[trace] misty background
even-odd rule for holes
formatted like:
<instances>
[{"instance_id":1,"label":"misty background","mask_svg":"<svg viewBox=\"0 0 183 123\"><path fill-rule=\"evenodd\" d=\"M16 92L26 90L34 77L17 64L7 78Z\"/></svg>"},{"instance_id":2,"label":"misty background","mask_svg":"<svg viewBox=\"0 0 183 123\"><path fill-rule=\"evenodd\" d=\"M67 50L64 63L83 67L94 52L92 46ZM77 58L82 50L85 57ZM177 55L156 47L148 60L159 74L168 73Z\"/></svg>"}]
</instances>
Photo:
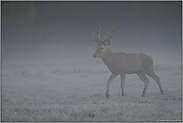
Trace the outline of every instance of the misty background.
<instances>
[{"instance_id":1,"label":"misty background","mask_svg":"<svg viewBox=\"0 0 183 123\"><path fill-rule=\"evenodd\" d=\"M64 61L74 63L75 60L82 59L88 59L88 63L100 62L102 61L92 58L96 48L97 43L93 41L92 36L96 27L101 28L101 40L104 40L109 37L108 31L112 31L112 27L116 27L116 31L111 39L110 50L114 52L118 52L137 53L142 52L153 57L155 64L170 65L176 66L181 64L181 31L182 1L168 2L125 2L121 1L117 2L59 2L1 2L2 10L2 68L5 62L16 62L23 61L24 59L44 59L49 63L60 60L60 62ZM69 59L71 58L75 58L74 60ZM56 57L61 59L55 59ZM36 63L35 60L32 62Z\"/></svg>"},{"instance_id":2,"label":"misty background","mask_svg":"<svg viewBox=\"0 0 183 123\"><path fill-rule=\"evenodd\" d=\"M1 93L2 97L1 112L2 121L6 122L10 122L14 121L18 122L23 121L42 122L49 121L95 121L114 121L150 121L154 122L163 120L178 121L182 121L182 73L181 69L182 25L182 2L124 2L119 2L1 2L2 12L1 36L2 46L1 44L2 52L2 72ZM117 28L111 39L109 47L112 52L140 53L141 52L152 56L154 64L154 70L160 79L165 94L161 95L158 85L149 77L150 81L145 98L141 96L144 85L137 75L133 74L126 77L125 84L125 96L121 97L120 79L119 75L110 86L110 98L105 98L105 91L110 72L105 64L100 59L92 58L98 44L91 38L96 27L101 28L101 39L102 41L109 37L108 31L112 32L112 27Z\"/></svg>"}]
</instances>

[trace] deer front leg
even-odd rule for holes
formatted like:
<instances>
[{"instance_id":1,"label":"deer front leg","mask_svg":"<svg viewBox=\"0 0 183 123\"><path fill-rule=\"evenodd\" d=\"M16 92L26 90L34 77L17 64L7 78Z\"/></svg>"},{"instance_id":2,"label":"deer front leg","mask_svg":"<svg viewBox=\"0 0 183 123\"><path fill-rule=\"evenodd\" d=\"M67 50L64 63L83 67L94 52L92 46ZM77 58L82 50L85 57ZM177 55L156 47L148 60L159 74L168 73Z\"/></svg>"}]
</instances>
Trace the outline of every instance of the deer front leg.
<instances>
[{"instance_id":1,"label":"deer front leg","mask_svg":"<svg viewBox=\"0 0 183 123\"><path fill-rule=\"evenodd\" d=\"M125 74L121 74L121 86L122 96L124 96L124 87L125 79L126 75Z\"/></svg>"},{"instance_id":2,"label":"deer front leg","mask_svg":"<svg viewBox=\"0 0 183 123\"><path fill-rule=\"evenodd\" d=\"M107 85L106 94L105 94L108 99L109 97L109 86L111 82L115 79L117 75L113 74L112 73L107 83Z\"/></svg>"}]
</instances>

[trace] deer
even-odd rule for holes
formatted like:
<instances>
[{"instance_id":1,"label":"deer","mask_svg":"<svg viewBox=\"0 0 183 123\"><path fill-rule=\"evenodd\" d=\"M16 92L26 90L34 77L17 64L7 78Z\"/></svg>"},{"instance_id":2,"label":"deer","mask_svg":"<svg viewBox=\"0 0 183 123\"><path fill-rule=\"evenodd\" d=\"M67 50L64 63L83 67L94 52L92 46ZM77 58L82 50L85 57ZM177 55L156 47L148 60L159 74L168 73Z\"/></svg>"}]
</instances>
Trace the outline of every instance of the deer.
<instances>
[{"instance_id":1,"label":"deer","mask_svg":"<svg viewBox=\"0 0 183 123\"><path fill-rule=\"evenodd\" d=\"M100 40L100 35L101 27L98 31L96 27L96 32L99 34L96 37L94 31L92 37L94 40L94 41L98 43L98 45L96 49L96 51L93 56L95 58L101 58L101 59L106 65L111 73L111 75L107 82L107 86L105 95L108 99L109 97L109 87L112 81L119 75L120 75L121 79L121 88L122 96L124 96L124 87L126 74L134 74L136 73L143 82L144 84L144 88L142 93L142 97L144 97L149 83L149 81L146 75L150 76L158 85L162 95L164 94L164 92L161 85L159 77L155 74L153 67L153 61L152 57L147 55L143 53L139 53L129 54L124 52L120 52L114 53L109 49L110 39L113 35L115 31L115 29L114 27L112 32L111 34L108 30L110 36L106 39L103 41Z\"/></svg>"}]
</instances>

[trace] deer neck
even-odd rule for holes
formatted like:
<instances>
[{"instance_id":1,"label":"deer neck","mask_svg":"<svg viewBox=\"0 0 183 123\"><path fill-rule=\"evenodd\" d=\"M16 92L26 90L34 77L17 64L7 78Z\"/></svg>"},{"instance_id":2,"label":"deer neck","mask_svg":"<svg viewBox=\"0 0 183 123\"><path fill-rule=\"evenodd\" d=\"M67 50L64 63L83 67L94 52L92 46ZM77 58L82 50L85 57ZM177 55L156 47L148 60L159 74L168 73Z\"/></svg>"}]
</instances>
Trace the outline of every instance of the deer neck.
<instances>
[{"instance_id":1,"label":"deer neck","mask_svg":"<svg viewBox=\"0 0 183 123\"><path fill-rule=\"evenodd\" d=\"M112 58L114 53L108 48L107 47L107 52L105 53L103 57L101 57L102 61L107 65L111 63L111 60L114 58Z\"/></svg>"}]
</instances>

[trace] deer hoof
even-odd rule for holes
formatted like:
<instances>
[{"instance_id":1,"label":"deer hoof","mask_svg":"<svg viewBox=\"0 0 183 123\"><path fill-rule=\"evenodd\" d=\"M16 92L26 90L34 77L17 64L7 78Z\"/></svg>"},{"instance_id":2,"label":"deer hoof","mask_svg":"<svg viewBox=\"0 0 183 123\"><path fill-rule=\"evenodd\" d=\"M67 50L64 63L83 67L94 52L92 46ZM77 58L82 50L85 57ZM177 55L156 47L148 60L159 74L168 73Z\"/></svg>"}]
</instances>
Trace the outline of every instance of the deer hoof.
<instances>
[{"instance_id":1,"label":"deer hoof","mask_svg":"<svg viewBox=\"0 0 183 123\"><path fill-rule=\"evenodd\" d=\"M107 94L105 94L107 98L109 98L109 94L105 93Z\"/></svg>"}]
</instances>

